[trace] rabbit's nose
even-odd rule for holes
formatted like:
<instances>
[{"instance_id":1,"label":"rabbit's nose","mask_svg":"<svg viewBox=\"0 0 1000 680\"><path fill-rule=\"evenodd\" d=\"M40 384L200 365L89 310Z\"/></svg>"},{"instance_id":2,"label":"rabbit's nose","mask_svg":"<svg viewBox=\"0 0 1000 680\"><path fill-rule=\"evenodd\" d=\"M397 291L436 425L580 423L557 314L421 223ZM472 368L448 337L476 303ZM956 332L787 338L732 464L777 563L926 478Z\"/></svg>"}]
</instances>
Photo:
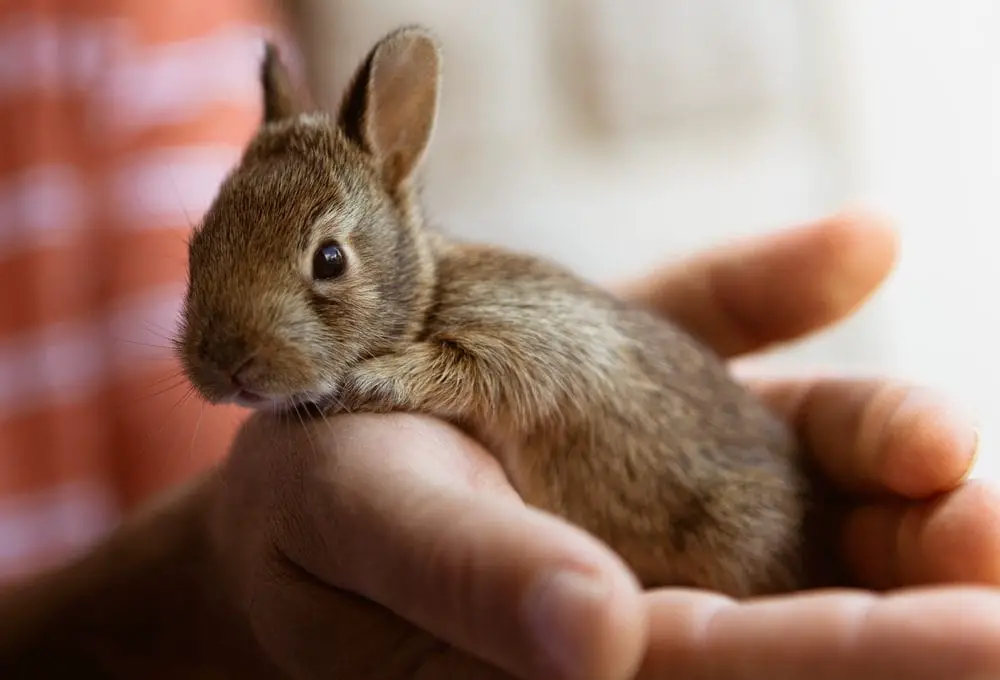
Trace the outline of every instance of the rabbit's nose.
<instances>
[{"instance_id":1,"label":"rabbit's nose","mask_svg":"<svg viewBox=\"0 0 1000 680\"><path fill-rule=\"evenodd\" d=\"M264 361L256 354L251 354L244 359L235 369L230 372L230 379L234 387L244 392L255 394L262 392L261 383L269 380L268 368Z\"/></svg>"},{"instance_id":2,"label":"rabbit's nose","mask_svg":"<svg viewBox=\"0 0 1000 680\"><path fill-rule=\"evenodd\" d=\"M237 392L236 397L237 403L252 407L267 400L258 385L261 364L255 355L250 355L230 373L230 382Z\"/></svg>"},{"instance_id":3,"label":"rabbit's nose","mask_svg":"<svg viewBox=\"0 0 1000 680\"><path fill-rule=\"evenodd\" d=\"M238 386L239 382L246 382L253 373L254 357L246 342L239 338L221 337L217 335L206 335L199 343L198 351L203 360L212 365L217 372L225 376L234 386Z\"/></svg>"},{"instance_id":4,"label":"rabbit's nose","mask_svg":"<svg viewBox=\"0 0 1000 680\"><path fill-rule=\"evenodd\" d=\"M230 379L234 386L241 390L247 390L252 381L250 377L254 369L255 356L249 356L243 361L231 372Z\"/></svg>"}]
</instances>

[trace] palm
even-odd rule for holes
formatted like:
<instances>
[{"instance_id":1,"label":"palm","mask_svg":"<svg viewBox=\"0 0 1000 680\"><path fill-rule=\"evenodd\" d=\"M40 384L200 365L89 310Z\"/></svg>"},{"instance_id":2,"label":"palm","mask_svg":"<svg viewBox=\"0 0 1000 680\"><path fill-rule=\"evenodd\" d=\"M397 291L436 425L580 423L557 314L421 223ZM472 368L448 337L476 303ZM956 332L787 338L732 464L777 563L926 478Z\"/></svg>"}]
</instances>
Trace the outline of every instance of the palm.
<instances>
[{"instance_id":1,"label":"palm","mask_svg":"<svg viewBox=\"0 0 1000 680\"><path fill-rule=\"evenodd\" d=\"M837 540L844 560L858 586L872 591L950 583L1000 585L1000 535L993 529L1000 518L1000 498L987 485L963 482L973 464L978 442L974 427L948 412L947 404L923 390L879 380L782 380L756 377L747 382L798 430L824 474L851 500ZM1000 659L989 643L1000 630L996 594L983 589L941 589L891 593L882 597L863 591L798 594L739 605L704 593L662 591L647 595L652 611L652 643L644 673L655 678L657 669L672 668L673 677L704 673L709 666L731 679L786 669L796 677L809 677L818 663L830 677L936 677L926 659L937 659L941 669L995 668ZM848 219L776 236L748 247L714 253L625 286L622 292L654 305L709 341L722 355L733 358L796 338L842 319L877 287L890 270L896 251L893 232L865 222ZM969 633L960 646L954 636L960 626ZM965 677L957 670L946 677Z\"/></svg>"}]
</instances>

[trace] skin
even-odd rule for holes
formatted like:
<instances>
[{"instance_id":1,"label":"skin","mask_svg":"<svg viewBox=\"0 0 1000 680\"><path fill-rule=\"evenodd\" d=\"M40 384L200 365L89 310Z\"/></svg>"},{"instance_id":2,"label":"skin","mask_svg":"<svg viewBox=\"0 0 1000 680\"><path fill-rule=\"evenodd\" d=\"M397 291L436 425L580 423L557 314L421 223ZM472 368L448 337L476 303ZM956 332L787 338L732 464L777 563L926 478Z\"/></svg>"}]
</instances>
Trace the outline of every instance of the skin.
<instances>
[{"instance_id":1,"label":"skin","mask_svg":"<svg viewBox=\"0 0 1000 680\"><path fill-rule=\"evenodd\" d=\"M65 678L113 677L87 671L94 660L123 671L118 677L181 677L197 668L203 677L278 678L629 678L730 678L982 678L1000 673L1000 618L1000 499L990 486L964 481L976 453L974 426L916 387L878 380L755 379L752 385L805 436L818 463L850 500L836 540L858 583L857 591L797 594L741 603L698 591L662 590L640 593L614 557L584 533L520 503L491 456L445 424L409 415L358 415L281 430L263 414L249 419L226 464L214 475L151 508L84 560L0 599L0 669L4 678L38 677L45 660L73 663ZM733 359L840 321L869 296L890 271L898 250L894 232L864 215L843 216L706 253L618 287L625 294L648 297ZM592 597L542 639L532 635L524 604L535 576L565 561L585 562L610 585L606 597ZM578 663L576 673L554 673L543 649L559 640Z\"/></svg>"}]
</instances>

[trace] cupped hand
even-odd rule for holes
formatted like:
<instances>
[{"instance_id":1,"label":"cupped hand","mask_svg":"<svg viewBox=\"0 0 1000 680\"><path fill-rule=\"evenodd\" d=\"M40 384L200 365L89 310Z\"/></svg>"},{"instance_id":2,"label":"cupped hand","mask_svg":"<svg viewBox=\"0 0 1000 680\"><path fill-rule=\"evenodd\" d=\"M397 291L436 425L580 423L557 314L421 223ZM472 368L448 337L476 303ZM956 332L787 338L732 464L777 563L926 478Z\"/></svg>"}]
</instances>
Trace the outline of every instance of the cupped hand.
<instances>
[{"instance_id":1,"label":"cupped hand","mask_svg":"<svg viewBox=\"0 0 1000 680\"><path fill-rule=\"evenodd\" d=\"M829 478L855 500L836 541L860 586L871 589L955 583L967 586L881 596L867 591L799 594L740 604L704 592L669 590L642 593L619 559L588 534L521 503L496 463L483 449L445 424L413 415L359 415L301 424L257 415L243 428L221 478L226 484L216 521L219 548L232 568L233 584L263 648L295 678L631 678L847 677L849 672L872 678L975 677L964 672L1000 672L1000 656L992 643L1000 632L1000 595L989 588L1000 583L1000 509L990 488L963 482L976 450L974 428L921 390L889 382L842 380L754 380L754 388L797 427ZM730 358L804 335L840 320L867 298L890 271L897 250L893 232L864 217L843 217L739 244L659 270L618 290L671 314Z\"/></svg>"},{"instance_id":2,"label":"cupped hand","mask_svg":"<svg viewBox=\"0 0 1000 680\"><path fill-rule=\"evenodd\" d=\"M828 479L851 500L838 535L832 535L859 590L805 593L741 603L695 591L665 590L646 595L652 612L650 645L640 677L703 678L980 678L1000 673L1000 591L993 590L1000 582L1000 495L986 484L966 481L977 455L978 439L975 424L930 390L886 380L841 378L770 379L755 377L748 380L762 397L794 425ZM843 319L868 298L891 270L897 252L893 230L864 215L843 216L714 251L622 286L621 292L658 308L710 342L723 355L734 359L803 336Z\"/></svg>"}]
</instances>

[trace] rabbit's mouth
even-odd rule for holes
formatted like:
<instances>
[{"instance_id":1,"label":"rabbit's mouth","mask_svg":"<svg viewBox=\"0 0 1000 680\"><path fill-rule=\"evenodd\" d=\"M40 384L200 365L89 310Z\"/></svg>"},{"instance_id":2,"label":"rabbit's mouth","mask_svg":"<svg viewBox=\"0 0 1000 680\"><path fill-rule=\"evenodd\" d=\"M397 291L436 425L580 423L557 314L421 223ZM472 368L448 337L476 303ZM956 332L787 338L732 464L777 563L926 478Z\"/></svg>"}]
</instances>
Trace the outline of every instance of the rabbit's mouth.
<instances>
[{"instance_id":1,"label":"rabbit's mouth","mask_svg":"<svg viewBox=\"0 0 1000 680\"><path fill-rule=\"evenodd\" d=\"M289 410L296 406L295 400L291 398L269 396L245 389L240 389L221 401L223 403L229 403L246 408L255 410L274 411L278 411Z\"/></svg>"},{"instance_id":2,"label":"rabbit's mouth","mask_svg":"<svg viewBox=\"0 0 1000 680\"><path fill-rule=\"evenodd\" d=\"M297 391L288 391L276 394L250 389L243 385L238 385L221 398L214 399L215 403L233 404L248 409L273 413L293 415L310 415L341 410L340 393L340 384L326 381L314 387Z\"/></svg>"},{"instance_id":3,"label":"rabbit's mouth","mask_svg":"<svg viewBox=\"0 0 1000 680\"><path fill-rule=\"evenodd\" d=\"M273 400L254 392L244 389L239 391L232 397L232 401L238 405L250 408L254 408Z\"/></svg>"},{"instance_id":4,"label":"rabbit's mouth","mask_svg":"<svg viewBox=\"0 0 1000 680\"><path fill-rule=\"evenodd\" d=\"M272 412L291 412L303 407L311 407L316 401L314 395L284 395L278 396L265 394L246 389L238 389L216 403L227 403L254 410Z\"/></svg>"}]
</instances>

